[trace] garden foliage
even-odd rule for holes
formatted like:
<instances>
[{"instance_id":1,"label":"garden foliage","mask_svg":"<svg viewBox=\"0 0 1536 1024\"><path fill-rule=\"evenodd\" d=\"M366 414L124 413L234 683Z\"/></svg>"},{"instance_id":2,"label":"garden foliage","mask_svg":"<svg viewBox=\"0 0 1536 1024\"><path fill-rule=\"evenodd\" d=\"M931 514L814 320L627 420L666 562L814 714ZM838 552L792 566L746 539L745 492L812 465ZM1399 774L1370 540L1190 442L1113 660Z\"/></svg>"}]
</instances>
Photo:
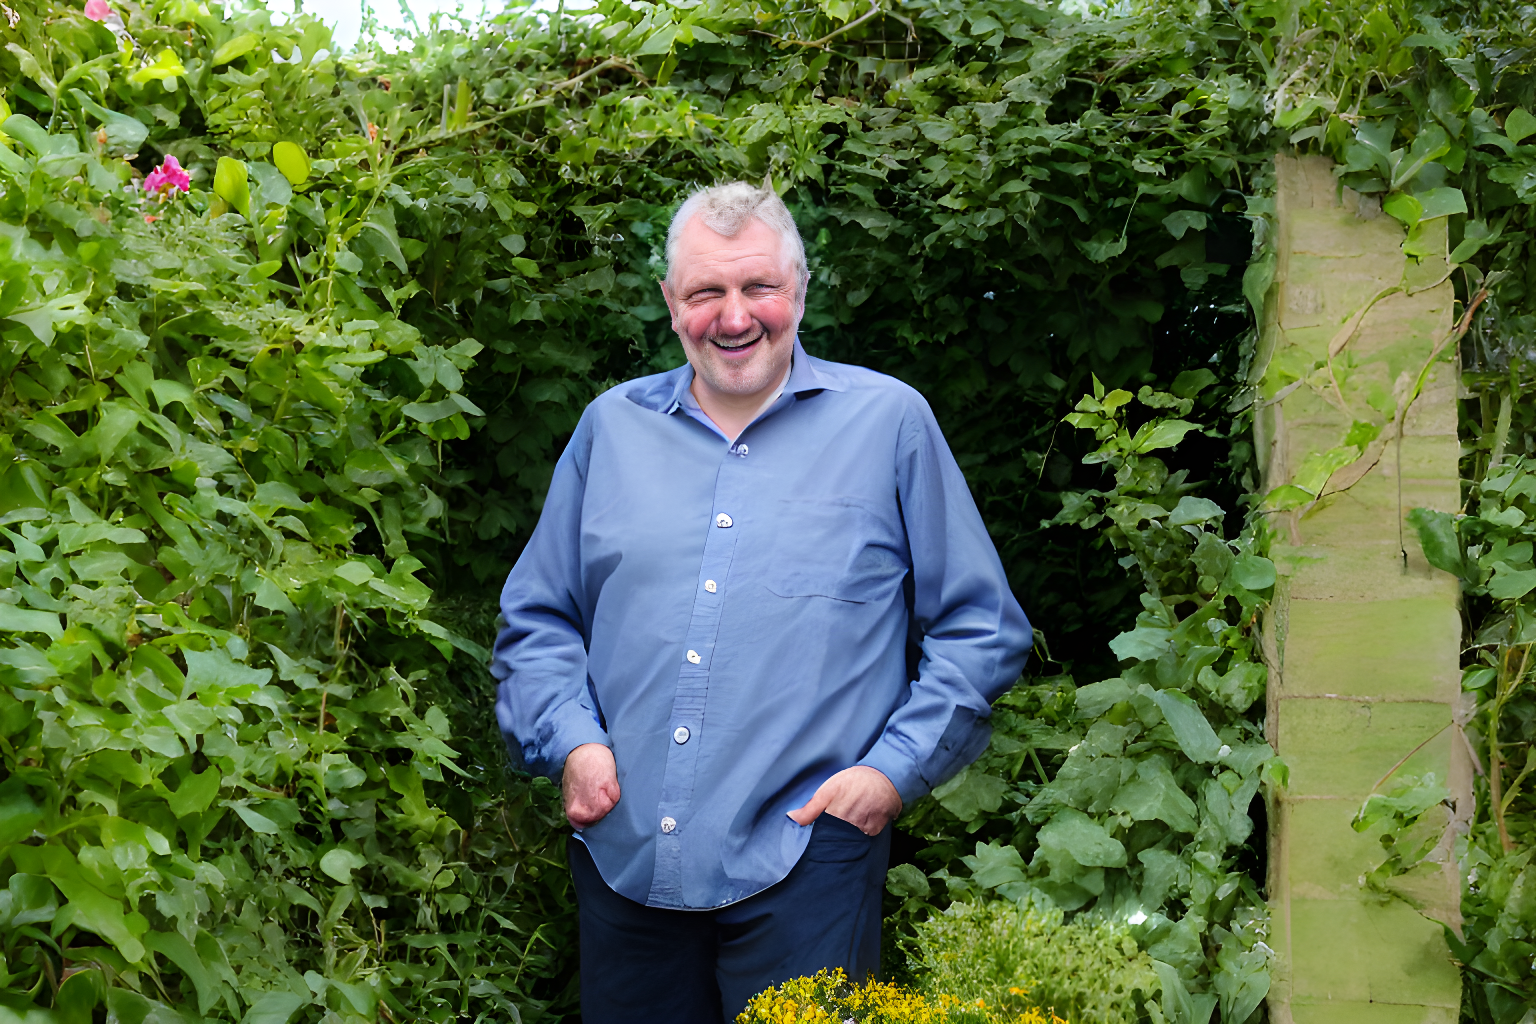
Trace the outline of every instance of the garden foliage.
<instances>
[{"instance_id":1,"label":"garden foliage","mask_svg":"<svg viewBox=\"0 0 1536 1024\"><path fill-rule=\"evenodd\" d=\"M1084 20L1026 0L921 0L899 8L605 1L581 19L514 10L479 28L430 27L397 54L369 47L338 61L321 24L250 7L156 0L93 19L71 2L23 6L0 51L0 358L4 361L0 661L1 1002L130 1020L531 1019L571 1008L572 927L556 801L549 785L504 776L481 667L493 612L487 597L531 527L556 454L586 401L611 382L679 362L654 283L668 210L691 181L769 176L801 215L814 270L804 337L811 350L893 372L924 388L965 466L1021 596L1063 665L1096 685L1076 690L1067 674L1034 680L1005 699L987 758L906 819L927 845L896 879L909 921L957 898L1000 894L1136 922L1159 983L1145 1011L1179 1022L1247 1019L1266 983L1251 806L1264 770L1251 646L1266 564L1212 497L1234 510L1249 458L1225 411L1242 364L1249 206L1268 146L1266 38L1284 18L1178 1L1122 17ZM1076 418L1093 442L1057 421L1090 385Z\"/></svg>"},{"instance_id":2,"label":"garden foliage","mask_svg":"<svg viewBox=\"0 0 1536 1024\"><path fill-rule=\"evenodd\" d=\"M949 900L1002 898L1128 923L1156 984L1129 986L1099 1013L1204 1024L1219 1005L1221 1021L1242 1022L1255 1012L1269 988L1268 918L1253 870L1257 842L1251 810L1264 782L1283 783L1284 769L1265 740L1255 706L1262 707L1267 672L1260 662L1258 618L1273 592L1276 567L1257 550L1263 538L1250 529L1226 540L1223 510L1154 453L1173 448L1200 425L1189 418L1214 375L1202 369L1180 375L1171 392L1105 390L1097 381L1067 420L1095 435L1101 446L1085 459L1113 474L1107 490L1082 492L1066 503L1056 521L1102 532L1146 586L1136 627L1111 641L1124 668L1119 676L1078 687L1065 675L1028 681L997 702L992 744L979 761L908 812L901 823L930 841L924 858L951 860L928 877L912 865L892 869L890 885L913 920L927 917L935 880ZM933 960L935 934L916 925L918 963ZM1205 416L1220 419L1223 411L1205 404Z\"/></svg>"},{"instance_id":3,"label":"garden foliage","mask_svg":"<svg viewBox=\"0 0 1536 1024\"><path fill-rule=\"evenodd\" d=\"M1034 1008L1044 1007L1075 1024L1132 1024L1142 1017L1147 996L1159 988L1150 957L1140 947L1130 926L1085 914L1066 922L1061 909L997 900L973 903L961 900L916 926L917 975L926 992L951 994L964 1003L983 1002L994 1007L1021 1003Z\"/></svg>"}]
</instances>

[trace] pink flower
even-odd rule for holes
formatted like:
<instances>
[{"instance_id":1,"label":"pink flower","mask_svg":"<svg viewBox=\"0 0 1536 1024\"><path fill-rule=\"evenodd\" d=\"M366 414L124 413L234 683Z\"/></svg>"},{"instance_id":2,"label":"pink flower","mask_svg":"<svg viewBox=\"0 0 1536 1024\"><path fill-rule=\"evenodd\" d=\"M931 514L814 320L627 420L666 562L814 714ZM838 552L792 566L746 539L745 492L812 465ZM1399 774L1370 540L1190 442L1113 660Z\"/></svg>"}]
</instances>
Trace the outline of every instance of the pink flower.
<instances>
[{"instance_id":1,"label":"pink flower","mask_svg":"<svg viewBox=\"0 0 1536 1024\"><path fill-rule=\"evenodd\" d=\"M111 15L112 11L106 0L87 0L84 11L87 18L93 21L99 22L103 21Z\"/></svg>"},{"instance_id":2,"label":"pink flower","mask_svg":"<svg viewBox=\"0 0 1536 1024\"><path fill-rule=\"evenodd\" d=\"M180 166L177 158L172 155L166 155L161 165L150 172L144 180L144 189L146 193L156 195L163 200L173 189L185 192L190 190L190 178Z\"/></svg>"}]
</instances>

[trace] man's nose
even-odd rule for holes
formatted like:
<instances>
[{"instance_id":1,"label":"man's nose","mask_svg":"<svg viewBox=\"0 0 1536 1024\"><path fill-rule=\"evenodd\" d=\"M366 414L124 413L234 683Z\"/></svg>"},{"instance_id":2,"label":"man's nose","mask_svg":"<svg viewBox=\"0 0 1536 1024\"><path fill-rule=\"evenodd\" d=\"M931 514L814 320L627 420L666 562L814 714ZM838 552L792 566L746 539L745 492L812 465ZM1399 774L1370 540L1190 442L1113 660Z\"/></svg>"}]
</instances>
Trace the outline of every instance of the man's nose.
<instances>
[{"instance_id":1,"label":"man's nose","mask_svg":"<svg viewBox=\"0 0 1536 1024\"><path fill-rule=\"evenodd\" d=\"M738 335L750 330L753 320L742 292L732 289L727 291L720 314L720 331L727 335Z\"/></svg>"}]
</instances>

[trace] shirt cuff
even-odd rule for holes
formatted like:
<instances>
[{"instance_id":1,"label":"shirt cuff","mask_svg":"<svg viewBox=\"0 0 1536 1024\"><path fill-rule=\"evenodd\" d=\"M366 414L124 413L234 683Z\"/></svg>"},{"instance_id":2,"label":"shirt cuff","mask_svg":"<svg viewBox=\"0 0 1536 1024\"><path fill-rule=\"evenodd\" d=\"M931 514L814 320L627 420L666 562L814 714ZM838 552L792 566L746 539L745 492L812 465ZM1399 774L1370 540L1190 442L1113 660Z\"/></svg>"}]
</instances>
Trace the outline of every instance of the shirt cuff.
<instances>
[{"instance_id":1,"label":"shirt cuff","mask_svg":"<svg viewBox=\"0 0 1536 1024\"><path fill-rule=\"evenodd\" d=\"M589 711L575 701L567 704L551 727L551 739L547 747L549 776L556 781L560 779L566 759L573 750L584 744L596 743L611 747L611 742L607 733L592 717Z\"/></svg>"},{"instance_id":2,"label":"shirt cuff","mask_svg":"<svg viewBox=\"0 0 1536 1024\"><path fill-rule=\"evenodd\" d=\"M904 808L910 808L914 802L930 792L931 787L922 776L918 766L912 759L896 751L882 739L875 744L858 764L876 769L886 776L896 789Z\"/></svg>"}]
</instances>

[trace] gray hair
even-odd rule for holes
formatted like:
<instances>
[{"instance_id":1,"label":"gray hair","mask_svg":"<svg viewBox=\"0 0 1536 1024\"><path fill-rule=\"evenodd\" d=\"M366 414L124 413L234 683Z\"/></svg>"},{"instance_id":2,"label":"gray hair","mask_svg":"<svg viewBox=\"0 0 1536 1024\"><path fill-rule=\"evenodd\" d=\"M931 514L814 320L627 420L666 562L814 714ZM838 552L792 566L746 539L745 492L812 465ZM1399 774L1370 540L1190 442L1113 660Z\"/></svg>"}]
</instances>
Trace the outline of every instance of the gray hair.
<instances>
[{"instance_id":1,"label":"gray hair","mask_svg":"<svg viewBox=\"0 0 1536 1024\"><path fill-rule=\"evenodd\" d=\"M807 268L804 243L791 214L774 189L767 183L761 188L746 182L736 181L703 188L688 196L673 216L668 229L665 246L666 280L670 283L681 233L686 224L696 216L702 217L706 226L725 237L735 237L755 218L779 234L783 250L789 257L796 279L796 292L803 294Z\"/></svg>"}]
</instances>

